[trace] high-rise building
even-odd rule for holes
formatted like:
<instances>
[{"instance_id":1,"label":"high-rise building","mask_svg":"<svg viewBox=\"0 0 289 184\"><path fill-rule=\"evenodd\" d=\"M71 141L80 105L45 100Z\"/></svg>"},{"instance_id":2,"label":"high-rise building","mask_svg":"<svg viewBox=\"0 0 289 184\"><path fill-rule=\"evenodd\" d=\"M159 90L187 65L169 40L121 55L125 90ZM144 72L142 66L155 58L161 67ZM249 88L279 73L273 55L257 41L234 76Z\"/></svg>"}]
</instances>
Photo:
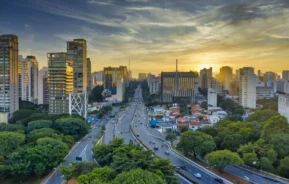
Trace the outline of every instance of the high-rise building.
<instances>
[{"instance_id":1,"label":"high-rise building","mask_svg":"<svg viewBox=\"0 0 289 184\"><path fill-rule=\"evenodd\" d=\"M256 86L257 78L255 74L254 73L254 68L250 67L245 67L238 70L240 71L239 96L239 104L243 106L245 108L251 108L255 109L256 107Z\"/></svg>"},{"instance_id":2,"label":"high-rise building","mask_svg":"<svg viewBox=\"0 0 289 184\"><path fill-rule=\"evenodd\" d=\"M91 91L92 87L92 83L90 82L92 82L91 67L91 62L90 58L87 58L87 91Z\"/></svg>"},{"instance_id":3,"label":"high-rise building","mask_svg":"<svg viewBox=\"0 0 289 184\"><path fill-rule=\"evenodd\" d=\"M213 78L212 67L208 68L210 69L203 68L205 69L200 70L199 83L199 87L202 89L208 89L212 79Z\"/></svg>"},{"instance_id":4,"label":"high-rise building","mask_svg":"<svg viewBox=\"0 0 289 184\"><path fill-rule=\"evenodd\" d=\"M285 70L283 71L282 72L282 79L289 81L289 70Z\"/></svg>"},{"instance_id":5,"label":"high-rise building","mask_svg":"<svg viewBox=\"0 0 289 184\"><path fill-rule=\"evenodd\" d=\"M19 87L20 93L19 93L21 100L25 101L29 101L33 103L37 103L38 93L38 62L35 56L28 56L24 59L20 54L18 61Z\"/></svg>"},{"instance_id":6,"label":"high-rise building","mask_svg":"<svg viewBox=\"0 0 289 184\"><path fill-rule=\"evenodd\" d=\"M147 74L145 73L139 73L138 79L140 80L144 80L147 79Z\"/></svg>"},{"instance_id":7,"label":"high-rise building","mask_svg":"<svg viewBox=\"0 0 289 184\"><path fill-rule=\"evenodd\" d=\"M38 104L48 104L48 80L47 82L48 78L48 69L47 67L43 67L43 68L39 70L38 75Z\"/></svg>"},{"instance_id":8,"label":"high-rise building","mask_svg":"<svg viewBox=\"0 0 289 184\"><path fill-rule=\"evenodd\" d=\"M177 72L177 76L175 72L162 72L161 75L161 99L162 103L183 103L181 102L189 103L194 102L195 98L194 91L194 86L197 80L198 80L198 76L197 73L193 72Z\"/></svg>"},{"instance_id":9,"label":"high-rise building","mask_svg":"<svg viewBox=\"0 0 289 184\"><path fill-rule=\"evenodd\" d=\"M0 122L8 122L8 116L14 112L19 109L19 104L18 71L18 37L15 35L0 35L0 64L1 68L0 73Z\"/></svg>"},{"instance_id":10,"label":"high-rise building","mask_svg":"<svg viewBox=\"0 0 289 184\"><path fill-rule=\"evenodd\" d=\"M265 86L269 86L268 87L272 86L272 82L277 79L277 74L273 72L265 72L264 77L263 76Z\"/></svg>"},{"instance_id":11,"label":"high-rise building","mask_svg":"<svg viewBox=\"0 0 289 184\"><path fill-rule=\"evenodd\" d=\"M258 79L257 77L258 81L264 82L263 81L263 75L261 71L262 70L258 70L258 77L257 75Z\"/></svg>"},{"instance_id":12,"label":"high-rise building","mask_svg":"<svg viewBox=\"0 0 289 184\"><path fill-rule=\"evenodd\" d=\"M73 70L72 61L67 60L67 53L59 52L57 53L48 53L47 58L48 56L48 74L49 96L49 113L51 114L55 114L68 113L69 111L69 94L73 94Z\"/></svg>"},{"instance_id":13,"label":"high-rise building","mask_svg":"<svg viewBox=\"0 0 289 184\"><path fill-rule=\"evenodd\" d=\"M208 106L217 107L217 94L215 90L210 88L208 90Z\"/></svg>"},{"instance_id":14,"label":"high-rise building","mask_svg":"<svg viewBox=\"0 0 289 184\"><path fill-rule=\"evenodd\" d=\"M86 40L84 39L75 39L72 41L68 41L67 44L67 59L72 61L74 74L73 83L74 81L74 93L81 93L86 91L87 89L87 47Z\"/></svg>"},{"instance_id":15,"label":"high-rise building","mask_svg":"<svg viewBox=\"0 0 289 184\"><path fill-rule=\"evenodd\" d=\"M219 81L223 86L224 90L226 90L230 91L230 84L233 78L233 75L232 68L228 66L224 66L220 68Z\"/></svg>"},{"instance_id":16,"label":"high-rise building","mask_svg":"<svg viewBox=\"0 0 289 184\"><path fill-rule=\"evenodd\" d=\"M132 80L132 71L130 69L128 72L128 76L129 80Z\"/></svg>"},{"instance_id":17,"label":"high-rise building","mask_svg":"<svg viewBox=\"0 0 289 184\"><path fill-rule=\"evenodd\" d=\"M91 76L92 80L92 90L95 86L99 85L103 85L103 71L97 71L99 72L93 72L92 74L92 78Z\"/></svg>"},{"instance_id":18,"label":"high-rise building","mask_svg":"<svg viewBox=\"0 0 289 184\"><path fill-rule=\"evenodd\" d=\"M160 92L161 79L158 77L153 76L149 76L147 80L148 85L150 94L156 94Z\"/></svg>"},{"instance_id":19,"label":"high-rise building","mask_svg":"<svg viewBox=\"0 0 289 184\"><path fill-rule=\"evenodd\" d=\"M121 66L119 67L105 67L103 73L104 90L105 89L107 89L111 91L111 94L116 94L117 82L117 81L119 78L123 78L125 86L129 85L128 84L128 74L127 67L125 66Z\"/></svg>"},{"instance_id":20,"label":"high-rise building","mask_svg":"<svg viewBox=\"0 0 289 184\"><path fill-rule=\"evenodd\" d=\"M119 78L117 81L117 91L116 98L117 96L116 100L119 102L122 102L124 99L125 86L123 78Z\"/></svg>"}]
</instances>

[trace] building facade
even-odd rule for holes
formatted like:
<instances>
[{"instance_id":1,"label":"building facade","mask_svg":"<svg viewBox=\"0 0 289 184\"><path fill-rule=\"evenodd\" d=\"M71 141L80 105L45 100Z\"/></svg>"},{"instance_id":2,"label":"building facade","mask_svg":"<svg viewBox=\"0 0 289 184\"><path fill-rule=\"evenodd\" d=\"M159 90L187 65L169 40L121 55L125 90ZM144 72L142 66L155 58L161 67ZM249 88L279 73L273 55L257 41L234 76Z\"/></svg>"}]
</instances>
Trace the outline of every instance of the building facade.
<instances>
[{"instance_id":1,"label":"building facade","mask_svg":"<svg viewBox=\"0 0 289 184\"><path fill-rule=\"evenodd\" d=\"M226 90L230 91L230 86L231 82L233 79L233 74L232 70L233 71L231 67L227 66L224 66L220 68L220 71L218 80L223 86L224 90Z\"/></svg>"},{"instance_id":2,"label":"building facade","mask_svg":"<svg viewBox=\"0 0 289 184\"><path fill-rule=\"evenodd\" d=\"M289 81L289 70L285 70L283 71L282 72L282 79Z\"/></svg>"},{"instance_id":3,"label":"building facade","mask_svg":"<svg viewBox=\"0 0 289 184\"><path fill-rule=\"evenodd\" d=\"M161 75L161 102L164 103L173 103L181 101L183 101L187 103L194 102L195 98L194 91L194 86L197 79L198 81L198 77L197 73L193 72L162 72Z\"/></svg>"},{"instance_id":4,"label":"building facade","mask_svg":"<svg viewBox=\"0 0 289 184\"><path fill-rule=\"evenodd\" d=\"M273 72L265 72L264 76L263 77L265 86L269 86L268 87L272 86L272 82L277 79L277 74Z\"/></svg>"},{"instance_id":5,"label":"building facade","mask_svg":"<svg viewBox=\"0 0 289 184\"><path fill-rule=\"evenodd\" d=\"M118 79L121 78L124 80L124 83L126 87L128 84L128 71L126 66L121 66L119 67L105 67L103 73L103 77L104 89L107 89L111 91L111 94L116 94L117 82Z\"/></svg>"},{"instance_id":6,"label":"building facade","mask_svg":"<svg viewBox=\"0 0 289 184\"><path fill-rule=\"evenodd\" d=\"M22 101L29 101L33 103L37 104L38 100L37 101L38 95L38 62L35 56L28 56L24 58L20 55L18 61L19 87L19 91L20 91L19 95Z\"/></svg>"},{"instance_id":7,"label":"building facade","mask_svg":"<svg viewBox=\"0 0 289 184\"><path fill-rule=\"evenodd\" d=\"M47 67L43 67L43 68L39 70L38 75L38 104L48 104L48 87L49 89L48 84L48 69Z\"/></svg>"},{"instance_id":8,"label":"building facade","mask_svg":"<svg viewBox=\"0 0 289 184\"><path fill-rule=\"evenodd\" d=\"M208 101L207 99L208 106L215 107L217 107L217 94L215 90L210 88L208 90Z\"/></svg>"},{"instance_id":9,"label":"building facade","mask_svg":"<svg viewBox=\"0 0 289 184\"><path fill-rule=\"evenodd\" d=\"M18 81L19 83L18 76L18 37L15 35L0 35L0 91L0 116L1 114L0 122L7 122L9 115L19 109L19 92Z\"/></svg>"},{"instance_id":10,"label":"building facade","mask_svg":"<svg viewBox=\"0 0 289 184\"><path fill-rule=\"evenodd\" d=\"M91 79L92 83L92 90L95 86L99 85L103 85L103 71L99 71L97 72L93 72L92 75Z\"/></svg>"},{"instance_id":11,"label":"building facade","mask_svg":"<svg viewBox=\"0 0 289 184\"><path fill-rule=\"evenodd\" d=\"M90 92L92 88L92 81L91 66L91 62L90 58L87 58L87 91Z\"/></svg>"},{"instance_id":12,"label":"building facade","mask_svg":"<svg viewBox=\"0 0 289 184\"><path fill-rule=\"evenodd\" d=\"M73 80L74 86L74 93L81 93L86 91L87 89L87 47L86 40L84 39L75 39L72 41L68 41L67 44L67 59L71 61L72 61L74 74Z\"/></svg>"},{"instance_id":13,"label":"building facade","mask_svg":"<svg viewBox=\"0 0 289 184\"><path fill-rule=\"evenodd\" d=\"M139 73L138 78L140 80L146 80L147 78L147 74L145 73Z\"/></svg>"},{"instance_id":14,"label":"building facade","mask_svg":"<svg viewBox=\"0 0 289 184\"><path fill-rule=\"evenodd\" d=\"M199 87L202 89L208 89L210 84L213 77L213 74L212 67L208 68L210 69L203 68L205 69L200 70L199 83Z\"/></svg>"},{"instance_id":15,"label":"building facade","mask_svg":"<svg viewBox=\"0 0 289 184\"><path fill-rule=\"evenodd\" d=\"M238 70L240 71L239 90L239 104L243 106L245 108L250 108L255 109L256 107L256 88L257 78L255 74L254 73L254 68L250 67L245 67Z\"/></svg>"},{"instance_id":16,"label":"building facade","mask_svg":"<svg viewBox=\"0 0 289 184\"><path fill-rule=\"evenodd\" d=\"M158 94L160 92L161 80L160 78L154 77L148 77L148 78L147 80L150 94Z\"/></svg>"},{"instance_id":17,"label":"building facade","mask_svg":"<svg viewBox=\"0 0 289 184\"><path fill-rule=\"evenodd\" d=\"M72 61L67 60L67 53L59 52L57 53L48 53L47 58L48 56L48 75L49 97L49 113L51 114L55 114L68 113L69 111L69 94L73 94L73 68Z\"/></svg>"},{"instance_id":18,"label":"building facade","mask_svg":"<svg viewBox=\"0 0 289 184\"><path fill-rule=\"evenodd\" d=\"M273 87L256 87L256 98L259 99L266 99L273 98L274 96L274 92Z\"/></svg>"},{"instance_id":19,"label":"building facade","mask_svg":"<svg viewBox=\"0 0 289 184\"><path fill-rule=\"evenodd\" d=\"M117 81L117 90L116 99L118 102L122 102L124 99L125 86L124 81L122 78L119 78Z\"/></svg>"},{"instance_id":20,"label":"building facade","mask_svg":"<svg viewBox=\"0 0 289 184\"><path fill-rule=\"evenodd\" d=\"M286 117L289 122L289 94L279 94L278 97L278 112L282 115Z\"/></svg>"}]
</instances>

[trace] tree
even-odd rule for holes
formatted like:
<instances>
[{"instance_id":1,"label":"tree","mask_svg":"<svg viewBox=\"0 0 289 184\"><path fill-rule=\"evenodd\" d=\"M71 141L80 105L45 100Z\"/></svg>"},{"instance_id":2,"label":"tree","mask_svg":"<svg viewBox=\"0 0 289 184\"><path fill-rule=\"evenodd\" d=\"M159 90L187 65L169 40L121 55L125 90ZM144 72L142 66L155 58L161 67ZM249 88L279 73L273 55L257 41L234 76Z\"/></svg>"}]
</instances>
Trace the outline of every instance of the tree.
<instances>
[{"instance_id":1,"label":"tree","mask_svg":"<svg viewBox=\"0 0 289 184\"><path fill-rule=\"evenodd\" d=\"M257 154L253 152L254 153L244 153L243 156L243 160L246 165L250 166L254 166L254 162L258 161L257 160Z\"/></svg>"},{"instance_id":2,"label":"tree","mask_svg":"<svg viewBox=\"0 0 289 184\"><path fill-rule=\"evenodd\" d=\"M242 159L241 159L237 153L232 152L228 150L218 150L220 151L215 151L210 153L205 157L207 161L208 161L210 166L215 166L218 170L222 171L226 165L242 165L244 164Z\"/></svg>"},{"instance_id":3,"label":"tree","mask_svg":"<svg viewBox=\"0 0 289 184\"><path fill-rule=\"evenodd\" d=\"M91 172L87 174L80 175L77 179L77 183L80 184L100 183L106 184L111 183L111 181L115 178L116 174L116 172L112 169L111 168L106 166L107 167L97 168L96 168Z\"/></svg>"},{"instance_id":4,"label":"tree","mask_svg":"<svg viewBox=\"0 0 289 184\"><path fill-rule=\"evenodd\" d=\"M15 123L20 120L27 118L33 114L34 113L36 112L34 110L24 109L20 109L14 112L12 117L9 121L9 123Z\"/></svg>"},{"instance_id":5,"label":"tree","mask_svg":"<svg viewBox=\"0 0 289 184\"><path fill-rule=\"evenodd\" d=\"M65 135L64 137L63 135L62 141L68 145L70 147L72 147L73 146L75 142L73 137L69 135Z\"/></svg>"},{"instance_id":6,"label":"tree","mask_svg":"<svg viewBox=\"0 0 289 184\"><path fill-rule=\"evenodd\" d=\"M213 137L216 137L218 134L218 130L214 127L208 126L204 126L206 127L200 128L196 131L199 131L203 133L207 134Z\"/></svg>"},{"instance_id":7,"label":"tree","mask_svg":"<svg viewBox=\"0 0 289 184\"><path fill-rule=\"evenodd\" d=\"M201 104L201 108L206 109L208 109L208 103L206 102L202 102Z\"/></svg>"},{"instance_id":8,"label":"tree","mask_svg":"<svg viewBox=\"0 0 289 184\"><path fill-rule=\"evenodd\" d=\"M230 134L232 135L227 135L224 139L221 145L222 150L223 149L227 149L230 150L234 152L236 152L240 145L245 143L246 142L244 138L241 134Z\"/></svg>"},{"instance_id":9,"label":"tree","mask_svg":"<svg viewBox=\"0 0 289 184\"><path fill-rule=\"evenodd\" d=\"M25 127L19 124L14 124L0 123L0 132L9 131L9 132L13 132L24 133L25 129Z\"/></svg>"},{"instance_id":10,"label":"tree","mask_svg":"<svg viewBox=\"0 0 289 184\"><path fill-rule=\"evenodd\" d=\"M268 121L271 117L279 115L279 113L277 111L269 109L264 109L266 110L257 110L246 119L248 122L252 122L255 121L261 123L259 122L264 122Z\"/></svg>"},{"instance_id":11,"label":"tree","mask_svg":"<svg viewBox=\"0 0 289 184\"><path fill-rule=\"evenodd\" d=\"M102 95L103 90L104 90L103 86L98 86L100 85L96 86L95 87L91 92L91 94L89 96L89 102L99 102L103 101L104 97Z\"/></svg>"},{"instance_id":12,"label":"tree","mask_svg":"<svg viewBox=\"0 0 289 184\"><path fill-rule=\"evenodd\" d=\"M243 121L242 116L238 115L230 115L226 117L226 120L237 122L238 121ZM241 113L239 114L244 114L242 113Z\"/></svg>"},{"instance_id":13,"label":"tree","mask_svg":"<svg viewBox=\"0 0 289 184\"><path fill-rule=\"evenodd\" d=\"M40 178L46 171L46 166L42 163L36 163L35 166L34 171L35 175L39 177L39 180Z\"/></svg>"},{"instance_id":14,"label":"tree","mask_svg":"<svg viewBox=\"0 0 289 184\"><path fill-rule=\"evenodd\" d=\"M183 133L187 131L188 131L188 127L182 127L180 130L181 133Z\"/></svg>"},{"instance_id":15,"label":"tree","mask_svg":"<svg viewBox=\"0 0 289 184\"><path fill-rule=\"evenodd\" d=\"M148 170L154 173L160 173L160 176L163 176L163 179L165 179L166 183L170 183L173 184L178 183L178 180L174 174L175 170L175 169L171 164L169 159L156 158L152 160L154 161L152 161Z\"/></svg>"},{"instance_id":16,"label":"tree","mask_svg":"<svg viewBox=\"0 0 289 184\"><path fill-rule=\"evenodd\" d=\"M228 98L226 99L222 102L220 106L223 107L221 108L225 110L232 111L233 110L235 106L235 102L231 99Z\"/></svg>"},{"instance_id":17,"label":"tree","mask_svg":"<svg viewBox=\"0 0 289 184\"><path fill-rule=\"evenodd\" d=\"M170 141L173 146L173 142L178 139L177 138L177 137L175 133L168 133L165 138L165 140Z\"/></svg>"},{"instance_id":18,"label":"tree","mask_svg":"<svg viewBox=\"0 0 289 184\"><path fill-rule=\"evenodd\" d=\"M30 132L29 133L27 136L27 141L30 143L34 143L40 138L48 137L53 138L58 138L59 136L55 131L54 129L50 128L44 128L40 129L37 129Z\"/></svg>"},{"instance_id":19,"label":"tree","mask_svg":"<svg viewBox=\"0 0 289 184\"><path fill-rule=\"evenodd\" d=\"M278 171L280 175L284 177L289 178L289 156L286 157L280 161L280 166L278 167Z\"/></svg>"},{"instance_id":20,"label":"tree","mask_svg":"<svg viewBox=\"0 0 289 184\"><path fill-rule=\"evenodd\" d=\"M274 116L272 117L264 124L261 137L265 138L265 139L269 137L270 135L280 133L289 133L289 125L287 120L284 116L278 115L280 116Z\"/></svg>"},{"instance_id":21,"label":"tree","mask_svg":"<svg viewBox=\"0 0 289 184\"><path fill-rule=\"evenodd\" d=\"M116 183L129 184L136 184L140 183L145 184L164 184L166 183L160 176L156 174L145 170L139 169L135 169L128 172L120 173L122 174L117 175L113 182L113 183L118 184Z\"/></svg>"},{"instance_id":22,"label":"tree","mask_svg":"<svg viewBox=\"0 0 289 184\"><path fill-rule=\"evenodd\" d=\"M10 154L17 148L22 144L24 143L25 139L25 135L20 133L12 132L0 132L0 156L4 156L6 157Z\"/></svg>"},{"instance_id":23,"label":"tree","mask_svg":"<svg viewBox=\"0 0 289 184\"><path fill-rule=\"evenodd\" d=\"M61 166L60 169L60 173L63 174L66 180L70 180L73 177L77 177L84 174L88 174L89 172L93 171L93 169L97 167L96 163L94 162L87 161L84 161L80 162L72 162L72 165L68 167L64 166Z\"/></svg>"},{"instance_id":24,"label":"tree","mask_svg":"<svg viewBox=\"0 0 289 184\"><path fill-rule=\"evenodd\" d=\"M37 120L35 121L29 122L27 127L27 131L29 132L36 129L46 128L50 128L52 125L52 121L50 120Z\"/></svg>"},{"instance_id":25,"label":"tree","mask_svg":"<svg viewBox=\"0 0 289 184\"><path fill-rule=\"evenodd\" d=\"M289 155L289 134L285 133L276 133L278 134L274 134L268 137L267 138L268 143L272 145L273 145L275 151L277 152L278 156L279 159L284 158L284 157Z\"/></svg>"},{"instance_id":26,"label":"tree","mask_svg":"<svg viewBox=\"0 0 289 184\"><path fill-rule=\"evenodd\" d=\"M74 137L76 141L77 140L78 140L89 132L90 127L89 126L85 121L77 118L64 118L56 120L53 126L54 129L65 135L70 135Z\"/></svg>"},{"instance_id":27,"label":"tree","mask_svg":"<svg viewBox=\"0 0 289 184\"><path fill-rule=\"evenodd\" d=\"M190 152L191 152L194 154L195 158L197 154L201 156L203 156L210 152L214 150L216 146L211 136L198 131L188 131L186 132L181 134L180 140L178 144L178 147L180 147L186 155Z\"/></svg>"}]
</instances>

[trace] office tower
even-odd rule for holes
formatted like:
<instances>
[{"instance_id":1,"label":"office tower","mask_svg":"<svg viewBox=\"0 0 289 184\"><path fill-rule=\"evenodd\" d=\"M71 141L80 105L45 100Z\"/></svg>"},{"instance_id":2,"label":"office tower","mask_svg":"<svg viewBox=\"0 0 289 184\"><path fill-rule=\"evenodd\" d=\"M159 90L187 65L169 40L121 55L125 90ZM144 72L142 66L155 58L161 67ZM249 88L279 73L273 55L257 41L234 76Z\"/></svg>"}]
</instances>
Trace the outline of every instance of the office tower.
<instances>
[{"instance_id":1,"label":"office tower","mask_svg":"<svg viewBox=\"0 0 289 184\"><path fill-rule=\"evenodd\" d=\"M91 76L92 80L92 90L95 86L99 85L103 85L103 71L97 71L99 72L93 72L92 74L92 78Z\"/></svg>"},{"instance_id":2,"label":"office tower","mask_svg":"<svg viewBox=\"0 0 289 184\"><path fill-rule=\"evenodd\" d=\"M125 66L121 66L119 67L105 67L103 73L104 90L105 89L107 89L111 91L111 94L116 94L117 82L117 81L119 78L123 78L125 86L129 85L128 84L128 74L127 67Z\"/></svg>"},{"instance_id":3,"label":"office tower","mask_svg":"<svg viewBox=\"0 0 289 184\"><path fill-rule=\"evenodd\" d=\"M283 71L282 72L282 79L289 81L289 70L285 70Z\"/></svg>"},{"instance_id":4,"label":"office tower","mask_svg":"<svg viewBox=\"0 0 289 184\"><path fill-rule=\"evenodd\" d=\"M224 66L220 68L219 81L223 86L224 90L228 90L229 92L230 88L230 84L233 78L232 68L228 66Z\"/></svg>"},{"instance_id":5,"label":"office tower","mask_svg":"<svg viewBox=\"0 0 289 184\"><path fill-rule=\"evenodd\" d=\"M1 71L0 69L0 122L8 122L8 116L14 112L19 109L19 99L18 76L18 37L15 35L0 35L0 65L2 69Z\"/></svg>"},{"instance_id":6,"label":"office tower","mask_svg":"<svg viewBox=\"0 0 289 184\"><path fill-rule=\"evenodd\" d=\"M277 79L277 74L273 72L265 72L264 76L263 77L265 86L269 86L268 87L272 86L272 82Z\"/></svg>"},{"instance_id":7,"label":"office tower","mask_svg":"<svg viewBox=\"0 0 289 184\"><path fill-rule=\"evenodd\" d=\"M164 103L191 103L195 101L195 95L194 91L195 87L194 86L196 82L198 79L198 74L194 72L178 72L176 69L176 72L162 72L161 75L161 88L160 86L161 94L161 102Z\"/></svg>"},{"instance_id":8,"label":"office tower","mask_svg":"<svg viewBox=\"0 0 289 184\"><path fill-rule=\"evenodd\" d=\"M217 107L217 94L215 90L210 88L208 90L208 106Z\"/></svg>"},{"instance_id":9,"label":"office tower","mask_svg":"<svg viewBox=\"0 0 289 184\"><path fill-rule=\"evenodd\" d=\"M258 81L259 81L263 82L264 80L263 79L263 75L261 71L262 70L258 70L258 77L257 75L258 79L257 77Z\"/></svg>"},{"instance_id":10,"label":"office tower","mask_svg":"<svg viewBox=\"0 0 289 184\"><path fill-rule=\"evenodd\" d=\"M147 74L145 73L139 73L138 79L141 80L145 80L147 78Z\"/></svg>"},{"instance_id":11,"label":"office tower","mask_svg":"<svg viewBox=\"0 0 289 184\"><path fill-rule=\"evenodd\" d=\"M48 68L46 67L44 67L38 71L38 104L48 104L48 80L47 82L48 78Z\"/></svg>"},{"instance_id":12,"label":"office tower","mask_svg":"<svg viewBox=\"0 0 289 184\"><path fill-rule=\"evenodd\" d=\"M87 89L87 49L86 40L84 39L75 39L72 41L68 41L67 44L67 59L72 61L74 74L73 83L74 81L74 93L81 93L86 91Z\"/></svg>"},{"instance_id":13,"label":"office tower","mask_svg":"<svg viewBox=\"0 0 289 184\"><path fill-rule=\"evenodd\" d=\"M48 53L47 58L48 56L48 74L49 96L49 113L51 114L55 114L68 113L69 111L69 106L68 108L69 102L69 94L73 94L73 68L72 61L67 60L67 54L62 52L57 52L59 53Z\"/></svg>"},{"instance_id":14,"label":"office tower","mask_svg":"<svg viewBox=\"0 0 289 184\"><path fill-rule=\"evenodd\" d=\"M213 78L212 67L208 68L210 69L203 68L205 69L200 70L199 83L199 87L202 89L208 89L212 79Z\"/></svg>"},{"instance_id":15,"label":"office tower","mask_svg":"<svg viewBox=\"0 0 289 184\"><path fill-rule=\"evenodd\" d=\"M245 108L250 108L255 109L256 107L256 76L254 73L254 68L250 67L244 67L239 70L240 72L239 94L239 104L243 106Z\"/></svg>"},{"instance_id":16,"label":"office tower","mask_svg":"<svg viewBox=\"0 0 289 184\"><path fill-rule=\"evenodd\" d=\"M123 78L119 78L117 81L117 91L116 98L117 96L116 100L119 102L122 102L124 99L125 86Z\"/></svg>"},{"instance_id":17,"label":"office tower","mask_svg":"<svg viewBox=\"0 0 289 184\"><path fill-rule=\"evenodd\" d=\"M92 84L91 81L92 83L92 79L91 75L92 77L91 72L91 62L90 58L87 58L87 91L89 91L90 92L92 88L92 86L91 88Z\"/></svg>"},{"instance_id":18,"label":"office tower","mask_svg":"<svg viewBox=\"0 0 289 184\"><path fill-rule=\"evenodd\" d=\"M158 77L151 75L149 75L147 81L149 89L150 94L158 94L160 91L161 79Z\"/></svg>"},{"instance_id":19,"label":"office tower","mask_svg":"<svg viewBox=\"0 0 289 184\"><path fill-rule=\"evenodd\" d=\"M38 95L38 62L35 56L28 56L24 58L20 55L18 60L19 88L20 92L19 94L22 101L29 101L36 104L38 100L37 101Z\"/></svg>"}]
</instances>

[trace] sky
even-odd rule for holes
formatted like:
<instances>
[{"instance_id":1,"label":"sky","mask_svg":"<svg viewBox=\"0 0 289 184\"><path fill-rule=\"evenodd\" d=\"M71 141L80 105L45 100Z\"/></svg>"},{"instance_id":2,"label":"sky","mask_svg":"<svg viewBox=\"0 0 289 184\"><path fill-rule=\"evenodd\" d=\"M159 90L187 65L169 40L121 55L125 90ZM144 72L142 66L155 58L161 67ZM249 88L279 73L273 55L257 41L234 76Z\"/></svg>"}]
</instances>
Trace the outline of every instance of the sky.
<instances>
[{"instance_id":1,"label":"sky","mask_svg":"<svg viewBox=\"0 0 289 184\"><path fill-rule=\"evenodd\" d=\"M256 73L259 68L262 72L271 71L279 73L285 69L289 69L289 0L0 0L0 34L16 34L19 38L19 55L35 55L39 62L40 68L47 65L47 52L66 52L66 41L72 40L76 38L83 38L87 40L88 46L88 55L92 62L92 71L102 70L106 66L128 65L130 59L132 73L135 78L139 72L159 73L163 71L171 71L175 69L175 59L179 60L179 70L184 71L192 70L197 71L206 67L213 67L213 72L218 73L221 66L231 66L234 70L246 66L254 67Z\"/></svg>"}]
</instances>

